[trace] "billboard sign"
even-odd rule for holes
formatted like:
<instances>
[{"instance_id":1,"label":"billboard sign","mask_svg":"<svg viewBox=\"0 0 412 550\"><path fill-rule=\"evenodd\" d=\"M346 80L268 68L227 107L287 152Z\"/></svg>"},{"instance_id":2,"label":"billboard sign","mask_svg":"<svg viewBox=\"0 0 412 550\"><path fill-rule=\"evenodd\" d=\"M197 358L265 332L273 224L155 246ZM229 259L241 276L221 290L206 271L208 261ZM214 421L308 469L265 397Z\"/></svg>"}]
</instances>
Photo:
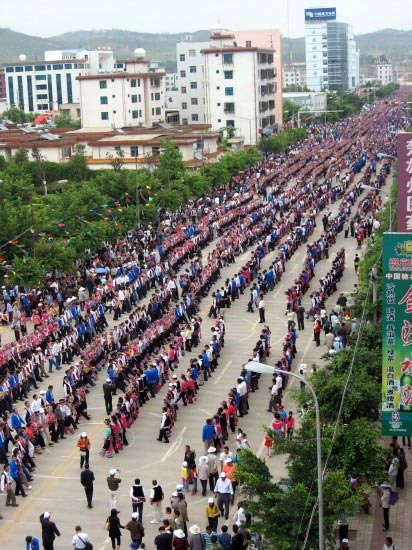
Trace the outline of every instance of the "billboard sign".
<instances>
[{"instance_id":1,"label":"billboard sign","mask_svg":"<svg viewBox=\"0 0 412 550\"><path fill-rule=\"evenodd\" d=\"M407 233L384 233L383 237L382 272L382 435L412 435L412 235Z\"/></svg>"},{"instance_id":2,"label":"billboard sign","mask_svg":"<svg viewBox=\"0 0 412 550\"><path fill-rule=\"evenodd\" d=\"M336 20L336 8L316 8L312 9L305 9L305 22L313 22L325 20Z\"/></svg>"},{"instance_id":3,"label":"billboard sign","mask_svg":"<svg viewBox=\"0 0 412 550\"><path fill-rule=\"evenodd\" d=\"M412 233L412 133L397 133L398 177L397 231L401 232L407 232Z\"/></svg>"}]
</instances>

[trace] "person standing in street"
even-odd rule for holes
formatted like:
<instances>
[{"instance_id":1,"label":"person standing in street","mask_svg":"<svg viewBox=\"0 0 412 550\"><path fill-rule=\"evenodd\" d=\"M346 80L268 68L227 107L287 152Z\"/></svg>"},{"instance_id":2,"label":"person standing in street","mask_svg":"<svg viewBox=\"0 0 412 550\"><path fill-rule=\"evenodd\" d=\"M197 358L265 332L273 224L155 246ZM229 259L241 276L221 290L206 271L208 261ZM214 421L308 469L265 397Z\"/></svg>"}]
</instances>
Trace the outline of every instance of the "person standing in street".
<instances>
[{"instance_id":1,"label":"person standing in street","mask_svg":"<svg viewBox=\"0 0 412 550\"><path fill-rule=\"evenodd\" d=\"M153 518L150 523L159 523L160 521L162 510L162 504L164 497L164 493L162 487L157 482L157 480L152 480L152 488L150 494L150 502L152 506L153 514Z\"/></svg>"},{"instance_id":2,"label":"person standing in street","mask_svg":"<svg viewBox=\"0 0 412 550\"><path fill-rule=\"evenodd\" d=\"M0 492L6 493L6 506L18 507L19 506L16 502L16 497L13 489L12 480L10 476L10 467L7 463L3 468L3 471L1 475L0 484Z\"/></svg>"},{"instance_id":3,"label":"person standing in street","mask_svg":"<svg viewBox=\"0 0 412 550\"><path fill-rule=\"evenodd\" d=\"M138 520L142 523L143 517L143 512L144 502L146 501L144 489L140 482L140 478L136 478L133 485L130 490L130 494L132 505L132 509L133 513L138 513Z\"/></svg>"},{"instance_id":4,"label":"person standing in street","mask_svg":"<svg viewBox=\"0 0 412 550\"><path fill-rule=\"evenodd\" d=\"M110 415L113 410L113 406L112 399L114 389L113 386L112 382L110 378L107 378L104 384L103 385L103 391L106 410L106 414Z\"/></svg>"},{"instance_id":5,"label":"person standing in street","mask_svg":"<svg viewBox=\"0 0 412 550\"><path fill-rule=\"evenodd\" d=\"M305 308L301 305L300 304L296 311L296 315L298 323L298 330L304 330L304 326Z\"/></svg>"},{"instance_id":6,"label":"person standing in street","mask_svg":"<svg viewBox=\"0 0 412 550\"><path fill-rule=\"evenodd\" d=\"M259 323L265 323L265 302L263 298L263 294L262 296L261 294L258 306L259 314Z\"/></svg>"},{"instance_id":7,"label":"person standing in street","mask_svg":"<svg viewBox=\"0 0 412 550\"><path fill-rule=\"evenodd\" d=\"M81 473L80 479L81 483L84 488L87 500L88 508L93 508L92 502L93 496L93 487L94 489L93 483L95 479L94 473L89 469L89 463L85 463L85 469Z\"/></svg>"},{"instance_id":8,"label":"person standing in street","mask_svg":"<svg viewBox=\"0 0 412 550\"><path fill-rule=\"evenodd\" d=\"M154 541L155 547L156 545L156 550L172 550L172 547L173 535L170 531L166 531L165 527L160 525L159 530L159 534L155 537Z\"/></svg>"},{"instance_id":9,"label":"person standing in street","mask_svg":"<svg viewBox=\"0 0 412 550\"><path fill-rule=\"evenodd\" d=\"M117 505L119 493L119 486L121 482L121 474L119 469L111 469L107 478L107 482L110 494L110 508L116 510L117 510Z\"/></svg>"},{"instance_id":10,"label":"person standing in street","mask_svg":"<svg viewBox=\"0 0 412 550\"><path fill-rule=\"evenodd\" d=\"M383 546L383 550L398 550L398 548L393 542L393 541L392 537L386 537L385 542Z\"/></svg>"},{"instance_id":11,"label":"person standing in street","mask_svg":"<svg viewBox=\"0 0 412 550\"><path fill-rule=\"evenodd\" d=\"M131 516L131 520L124 526L129 532L130 530L131 541L138 544L137 548L139 547L145 534L143 526L138 516L138 512L134 512Z\"/></svg>"},{"instance_id":12,"label":"person standing in street","mask_svg":"<svg viewBox=\"0 0 412 550\"><path fill-rule=\"evenodd\" d=\"M388 531L390 526L389 521L389 513L390 505L389 503L391 494L390 487L389 483L384 482L381 486L383 492L381 498L381 502L380 504L383 510L383 517L384 521L383 526L383 531Z\"/></svg>"},{"instance_id":13,"label":"person standing in street","mask_svg":"<svg viewBox=\"0 0 412 550\"><path fill-rule=\"evenodd\" d=\"M82 532L81 526L77 525L75 529L76 534L74 535L72 539L72 543L74 550L85 550L86 548L87 543L90 543L90 539L88 535L86 533Z\"/></svg>"},{"instance_id":14,"label":"person standing in street","mask_svg":"<svg viewBox=\"0 0 412 550\"><path fill-rule=\"evenodd\" d=\"M163 407L162 412L162 416L160 428L159 433L158 441L162 441L164 439L164 443L169 443L168 433L171 423L170 415L168 414L167 409L166 407Z\"/></svg>"},{"instance_id":15,"label":"person standing in street","mask_svg":"<svg viewBox=\"0 0 412 550\"><path fill-rule=\"evenodd\" d=\"M80 454L80 468L82 468L84 464L89 464L89 455L90 447L91 445L86 432L82 432L79 439L77 443L77 447L79 448Z\"/></svg>"},{"instance_id":16,"label":"person standing in street","mask_svg":"<svg viewBox=\"0 0 412 550\"><path fill-rule=\"evenodd\" d=\"M54 522L50 520L51 512L45 512L39 516L40 521L42 529L42 541L44 550L54 550L54 541L56 536L60 536L60 532Z\"/></svg>"}]
</instances>

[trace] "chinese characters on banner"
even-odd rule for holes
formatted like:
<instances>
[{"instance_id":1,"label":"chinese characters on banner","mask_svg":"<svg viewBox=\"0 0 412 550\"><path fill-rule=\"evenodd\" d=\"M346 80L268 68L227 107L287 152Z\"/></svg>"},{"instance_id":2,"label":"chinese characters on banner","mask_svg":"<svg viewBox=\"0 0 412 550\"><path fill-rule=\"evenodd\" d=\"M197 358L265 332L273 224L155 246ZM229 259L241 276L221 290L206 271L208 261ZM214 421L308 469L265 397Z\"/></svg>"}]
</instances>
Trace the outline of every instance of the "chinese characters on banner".
<instances>
[{"instance_id":1,"label":"chinese characters on banner","mask_svg":"<svg viewBox=\"0 0 412 550\"><path fill-rule=\"evenodd\" d=\"M412 133L397 133L398 177L398 199L397 230L400 232L412 232Z\"/></svg>"},{"instance_id":2,"label":"chinese characters on banner","mask_svg":"<svg viewBox=\"0 0 412 550\"><path fill-rule=\"evenodd\" d=\"M382 435L412 435L412 235L407 233L385 233L383 236L382 295Z\"/></svg>"}]
</instances>

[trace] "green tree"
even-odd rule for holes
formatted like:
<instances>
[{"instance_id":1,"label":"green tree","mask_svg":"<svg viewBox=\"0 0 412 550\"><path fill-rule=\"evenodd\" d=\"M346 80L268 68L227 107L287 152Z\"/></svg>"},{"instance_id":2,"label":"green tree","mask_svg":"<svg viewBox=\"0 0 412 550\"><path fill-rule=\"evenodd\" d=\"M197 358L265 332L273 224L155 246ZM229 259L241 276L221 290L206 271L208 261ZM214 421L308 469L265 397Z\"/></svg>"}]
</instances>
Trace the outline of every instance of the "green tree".
<instances>
[{"instance_id":1,"label":"green tree","mask_svg":"<svg viewBox=\"0 0 412 550\"><path fill-rule=\"evenodd\" d=\"M57 128L80 128L81 126L80 121L76 121L72 119L68 116L64 114L60 114L54 117L54 122Z\"/></svg>"},{"instance_id":2,"label":"green tree","mask_svg":"<svg viewBox=\"0 0 412 550\"><path fill-rule=\"evenodd\" d=\"M164 184L167 184L180 178L184 175L186 168L183 162L182 153L173 141L168 138L160 139L161 154L155 172L156 177Z\"/></svg>"},{"instance_id":3,"label":"green tree","mask_svg":"<svg viewBox=\"0 0 412 550\"><path fill-rule=\"evenodd\" d=\"M293 101L288 99L284 99L282 105L283 114L283 118L284 122L288 122L296 118L298 113L301 109L301 106L296 103Z\"/></svg>"},{"instance_id":4,"label":"green tree","mask_svg":"<svg viewBox=\"0 0 412 550\"><path fill-rule=\"evenodd\" d=\"M87 161L85 157L85 146L81 144L77 144L74 148L74 153L70 160L67 164L68 170L70 176L68 179L75 181L84 181L90 178L90 170L87 165Z\"/></svg>"},{"instance_id":5,"label":"green tree","mask_svg":"<svg viewBox=\"0 0 412 550\"><path fill-rule=\"evenodd\" d=\"M110 163L115 172L120 172L122 169L124 165L124 160L125 154L123 150L120 146L116 146L115 149L115 155L114 157L107 153L107 157L111 159Z\"/></svg>"},{"instance_id":6,"label":"green tree","mask_svg":"<svg viewBox=\"0 0 412 550\"><path fill-rule=\"evenodd\" d=\"M20 124L22 124L30 121L30 120L26 113L18 108L12 107L2 113L2 118L6 118L11 121Z\"/></svg>"}]
</instances>

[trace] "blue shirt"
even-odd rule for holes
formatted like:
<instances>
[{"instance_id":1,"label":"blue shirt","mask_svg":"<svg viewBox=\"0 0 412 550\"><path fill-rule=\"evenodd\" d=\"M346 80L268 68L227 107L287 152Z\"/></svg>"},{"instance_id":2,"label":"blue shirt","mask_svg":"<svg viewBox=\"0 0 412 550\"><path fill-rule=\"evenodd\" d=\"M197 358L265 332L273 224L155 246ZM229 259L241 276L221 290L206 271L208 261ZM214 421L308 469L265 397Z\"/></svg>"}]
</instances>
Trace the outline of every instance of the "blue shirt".
<instances>
[{"instance_id":1,"label":"blue shirt","mask_svg":"<svg viewBox=\"0 0 412 550\"><path fill-rule=\"evenodd\" d=\"M206 424L203 426L202 435L202 440L205 441L210 441L214 439L215 433L215 427L211 424Z\"/></svg>"},{"instance_id":2,"label":"blue shirt","mask_svg":"<svg viewBox=\"0 0 412 550\"><path fill-rule=\"evenodd\" d=\"M228 533L220 533L222 534L218 535L218 541L221 545L223 550L230 550L231 546L231 535Z\"/></svg>"},{"instance_id":3,"label":"blue shirt","mask_svg":"<svg viewBox=\"0 0 412 550\"><path fill-rule=\"evenodd\" d=\"M40 540L35 537L32 537L32 542L30 543L26 543L26 550L40 550L39 541Z\"/></svg>"}]
</instances>

